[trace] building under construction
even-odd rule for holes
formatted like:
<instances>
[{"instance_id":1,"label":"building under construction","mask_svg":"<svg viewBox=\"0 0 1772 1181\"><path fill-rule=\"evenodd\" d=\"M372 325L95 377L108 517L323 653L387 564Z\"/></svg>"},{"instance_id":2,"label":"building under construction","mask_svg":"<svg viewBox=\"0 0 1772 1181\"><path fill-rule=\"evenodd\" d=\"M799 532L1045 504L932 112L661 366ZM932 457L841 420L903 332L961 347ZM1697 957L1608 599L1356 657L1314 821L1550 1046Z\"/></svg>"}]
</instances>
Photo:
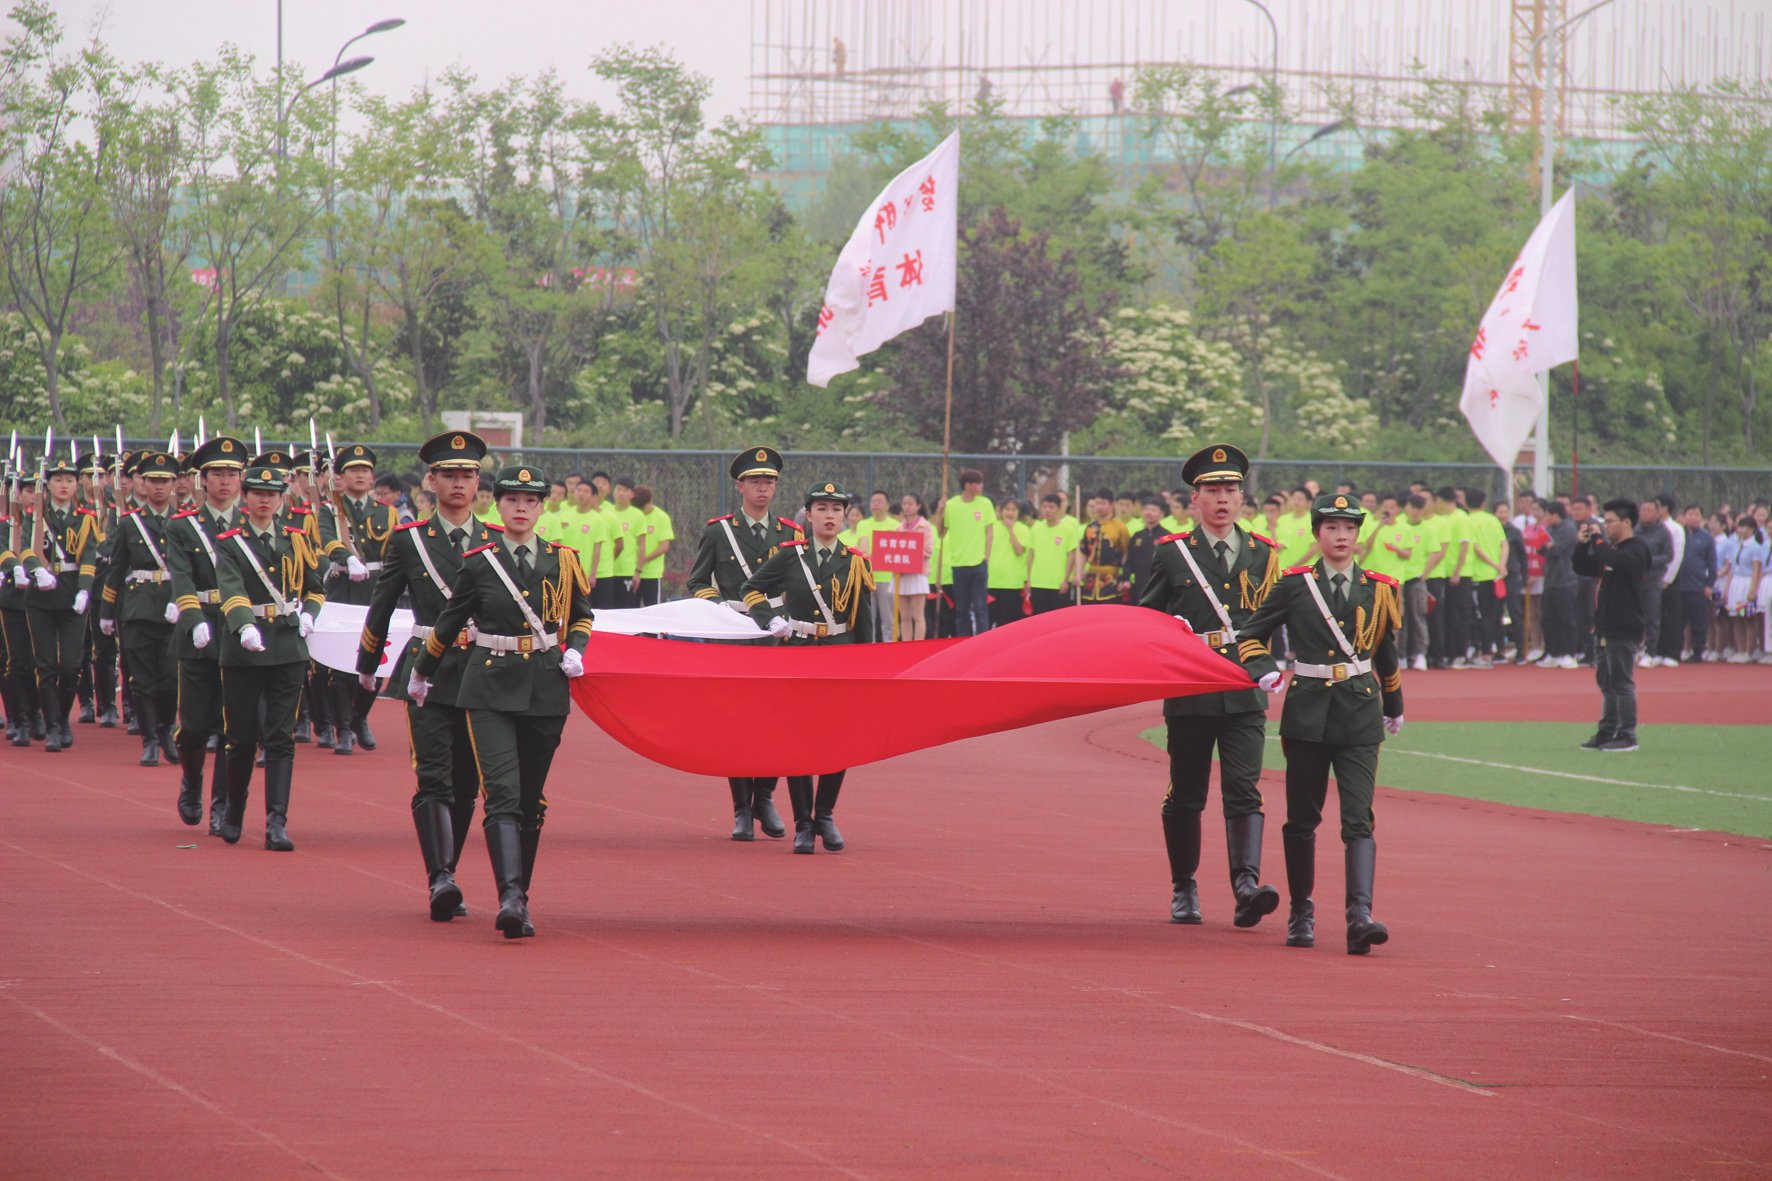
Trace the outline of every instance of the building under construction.
<instances>
[{"instance_id":1,"label":"building under construction","mask_svg":"<svg viewBox=\"0 0 1772 1181\"><path fill-rule=\"evenodd\" d=\"M877 121L911 120L932 102L963 112L988 95L1009 118L1074 117L1080 140L1125 167L1150 166L1152 141L1136 108L1136 78L1146 68L1182 65L1217 75L1221 90L1270 84L1280 89L1286 114L1277 148L1331 161L1358 158L1360 135L1314 135L1331 126L1356 127L1363 136L1411 125L1416 99L1436 80L1465 83L1524 127L1540 125L1545 94L1552 94L1560 136L1627 155L1630 97L1733 80L1752 86L1765 81L1772 34L1771 0L1262 0L752 0L751 114L770 137L783 190L802 199L814 193L855 130Z\"/></svg>"}]
</instances>

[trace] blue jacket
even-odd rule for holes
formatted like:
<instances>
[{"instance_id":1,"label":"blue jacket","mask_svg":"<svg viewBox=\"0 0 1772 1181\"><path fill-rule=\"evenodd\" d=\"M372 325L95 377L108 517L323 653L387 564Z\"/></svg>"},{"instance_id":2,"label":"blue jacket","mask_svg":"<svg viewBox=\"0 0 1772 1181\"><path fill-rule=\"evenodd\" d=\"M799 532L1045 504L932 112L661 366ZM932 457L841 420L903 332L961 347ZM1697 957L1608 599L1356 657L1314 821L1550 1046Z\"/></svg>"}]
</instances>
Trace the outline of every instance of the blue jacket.
<instances>
[{"instance_id":1,"label":"blue jacket","mask_svg":"<svg viewBox=\"0 0 1772 1181\"><path fill-rule=\"evenodd\" d=\"M1701 527L1697 529L1688 529L1684 557L1675 585L1681 592L1702 593L1704 589L1714 584L1718 571L1714 537L1705 529Z\"/></svg>"}]
</instances>

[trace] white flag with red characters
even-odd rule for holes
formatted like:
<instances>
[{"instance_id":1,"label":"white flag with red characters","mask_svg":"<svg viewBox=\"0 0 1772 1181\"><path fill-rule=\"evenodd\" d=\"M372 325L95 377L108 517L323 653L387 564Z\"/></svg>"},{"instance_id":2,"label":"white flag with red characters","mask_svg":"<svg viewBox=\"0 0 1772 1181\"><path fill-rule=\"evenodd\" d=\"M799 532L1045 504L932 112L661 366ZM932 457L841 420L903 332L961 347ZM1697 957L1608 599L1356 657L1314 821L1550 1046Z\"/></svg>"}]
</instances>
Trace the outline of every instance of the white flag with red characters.
<instances>
[{"instance_id":1,"label":"white flag with red characters","mask_svg":"<svg viewBox=\"0 0 1772 1181\"><path fill-rule=\"evenodd\" d=\"M931 316L955 310L959 136L956 131L931 153L899 174L864 213L838 259L830 279L819 316L818 334L808 360L808 382L824 388L834 376L858 368L858 358Z\"/></svg>"},{"instance_id":2,"label":"white flag with red characters","mask_svg":"<svg viewBox=\"0 0 1772 1181\"><path fill-rule=\"evenodd\" d=\"M1483 447L1502 468L1511 469L1525 441L1537 424L1543 395L1537 375L1578 357L1578 308L1575 257L1574 191L1572 187L1540 222L1512 266L1480 324L1469 354L1460 408Z\"/></svg>"}]
</instances>

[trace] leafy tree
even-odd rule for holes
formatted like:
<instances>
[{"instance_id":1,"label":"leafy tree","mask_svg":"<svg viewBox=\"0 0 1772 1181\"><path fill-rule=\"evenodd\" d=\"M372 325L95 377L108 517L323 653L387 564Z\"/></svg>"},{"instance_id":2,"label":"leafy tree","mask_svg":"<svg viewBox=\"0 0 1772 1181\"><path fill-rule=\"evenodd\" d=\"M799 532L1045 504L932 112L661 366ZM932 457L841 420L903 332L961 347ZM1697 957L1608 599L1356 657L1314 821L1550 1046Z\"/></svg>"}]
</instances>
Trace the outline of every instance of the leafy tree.
<instances>
[{"instance_id":1,"label":"leafy tree","mask_svg":"<svg viewBox=\"0 0 1772 1181\"><path fill-rule=\"evenodd\" d=\"M1146 452L1162 439L1175 450L1202 436L1234 435L1253 429L1260 412L1246 396L1243 364L1230 345L1203 337L1195 329L1191 312L1172 304L1157 304L1143 308L1123 307L1102 325L1104 347L1113 376L1108 387L1107 408L1077 441L1081 453L1099 451Z\"/></svg>"}]
</instances>

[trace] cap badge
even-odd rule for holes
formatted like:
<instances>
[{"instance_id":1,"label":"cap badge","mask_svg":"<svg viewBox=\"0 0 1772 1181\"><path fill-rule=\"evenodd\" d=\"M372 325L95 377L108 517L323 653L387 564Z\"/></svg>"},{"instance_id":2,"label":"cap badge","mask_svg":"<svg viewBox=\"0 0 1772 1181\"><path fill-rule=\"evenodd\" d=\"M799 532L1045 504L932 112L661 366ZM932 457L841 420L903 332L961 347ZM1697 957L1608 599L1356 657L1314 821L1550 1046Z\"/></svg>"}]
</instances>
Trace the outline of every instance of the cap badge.
<instances>
[{"instance_id":1,"label":"cap badge","mask_svg":"<svg viewBox=\"0 0 1772 1181\"><path fill-rule=\"evenodd\" d=\"M767 452L763 449L759 449L756 453L755 458L759 461L767 461Z\"/></svg>"},{"instance_id":2,"label":"cap badge","mask_svg":"<svg viewBox=\"0 0 1772 1181\"><path fill-rule=\"evenodd\" d=\"M220 450L224 453L230 453L233 449L233 444L231 440L224 439L221 443Z\"/></svg>"},{"instance_id":3,"label":"cap badge","mask_svg":"<svg viewBox=\"0 0 1772 1181\"><path fill-rule=\"evenodd\" d=\"M831 493L835 491L833 484L827 483L823 490L827 493Z\"/></svg>"},{"instance_id":4,"label":"cap badge","mask_svg":"<svg viewBox=\"0 0 1772 1181\"><path fill-rule=\"evenodd\" d=\"M259 478L263 481L269 481L273 479L272 472L268 469L262 470Z\"/></svg>"},{"instance_id":5,"label":"cap badge","mask_svg":"<svg viewBox=\"0 0 1772 1181\"><path fill-rule=\"evenodd\" d=\"M453 437L450 444L451 450L465 450L466 446L464 437L458 435Z\"/></svg>"},{"instance_id":6,"label":"cap badge","mask_svg":"<svg viewBox=\"0 0 1772 1181\"><path fill-rule=\"evenodd\" d=\"M532 476L529 469L520 469L518 476L518 480L526 483L532 481Z\"/></svg>"},{"instance_id":7,"label":"cap badge","mask_svg":"<svg viewBox=\"0 0 1772 1181\"><path fill-rule=\"evenodd\" d=\"M1337 496L1334 502L1334 507L1340 509L1344 509L1348 507L1348 503L1345 496Z\"/></svg>"},{"instance_id":8,"label":"cap badge","mask_svg":"<svg viewBox=\"0 0 1772 1181\"><path fill-rule=\"evenodd\" d=\"M1221 463L1226 461L1227 457L1225 450L1221 447L1213 451L1211 458L1213 462Z\"/></svg>"}]
</instances>

